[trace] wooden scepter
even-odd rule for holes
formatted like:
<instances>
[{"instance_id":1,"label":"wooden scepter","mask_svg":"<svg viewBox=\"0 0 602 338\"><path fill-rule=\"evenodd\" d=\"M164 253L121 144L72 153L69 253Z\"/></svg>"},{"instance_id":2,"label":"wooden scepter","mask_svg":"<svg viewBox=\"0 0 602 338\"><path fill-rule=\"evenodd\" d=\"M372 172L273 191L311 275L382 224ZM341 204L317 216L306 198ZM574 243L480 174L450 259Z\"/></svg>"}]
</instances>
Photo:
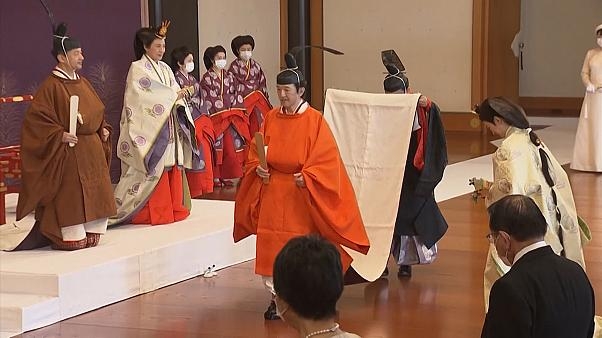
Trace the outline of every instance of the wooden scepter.
<instances>
[{"instance_id":1,"label":"wooden scepter","mask_svg":"<svg viewBox=\"0 0 602 338\"><path fill-rule=\"evenodd\" d=\"M74 95L70 97L70 111L69 122L70 120L69 127L69 134L76 136L77 120L78 111L79 105L79 97L75 95ZM70 141L69 146L74 148L75 144L71 142Z\"/></svg>"},{"instance_id":2,"label":"wooden scepter","mask_svg":"<svg viewBox=\"0 0 602 338\"><path fill-rule=\"evenodd\" d=\"M263 136L260 132L256 132L254 135L258 157L260 164L262 168L267 170L268 168L266 156L266 149ZM263 182L264 184L268 184L269 182L269 178L263 178Z\"/></svg>"}]
</instances>

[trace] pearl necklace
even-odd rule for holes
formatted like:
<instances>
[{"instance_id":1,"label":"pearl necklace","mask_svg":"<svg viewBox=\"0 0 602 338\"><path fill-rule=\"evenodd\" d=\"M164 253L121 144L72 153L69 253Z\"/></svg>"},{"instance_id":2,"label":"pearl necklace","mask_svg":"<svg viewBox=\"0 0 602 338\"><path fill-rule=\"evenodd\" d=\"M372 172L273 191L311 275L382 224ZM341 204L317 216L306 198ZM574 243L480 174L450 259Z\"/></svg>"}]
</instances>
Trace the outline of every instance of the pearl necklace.
<instances>
[{"instance_id":1,"label":"pearl necklace","mask_svg":"<svg viewBox=\"0 0 602 338\"><path fill-rule=\"evenodd\" d=\"M320 335L325 333L334 332L339 328L339 324L338 323L334 323L336 324L332 327L328 329L319 330L306 335L305 338L309 338L315 336Z\"/></svg>"}]
</instances>

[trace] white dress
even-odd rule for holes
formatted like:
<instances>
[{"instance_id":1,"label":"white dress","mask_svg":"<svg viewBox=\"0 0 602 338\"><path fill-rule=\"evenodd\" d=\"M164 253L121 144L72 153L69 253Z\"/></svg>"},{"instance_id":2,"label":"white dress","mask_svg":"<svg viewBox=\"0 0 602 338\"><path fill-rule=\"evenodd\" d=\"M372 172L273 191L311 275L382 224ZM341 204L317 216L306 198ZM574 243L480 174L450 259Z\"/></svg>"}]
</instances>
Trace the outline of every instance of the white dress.
<instances>
[{"instance_id":1,"label":"white dress","mask_svg":"<svg viewBox=\"0 0 602 338\"><path fill-rule=\"evenodd\" d=\"M575 170L597 172L602 172L602 48L597 48L589 51L586 55L582 71L583 76L589 76L589 80L597 88L596 92L592 93L586 92L583 102L574 146L573 158L570 167Z\"/></svg>"}]
</instances>

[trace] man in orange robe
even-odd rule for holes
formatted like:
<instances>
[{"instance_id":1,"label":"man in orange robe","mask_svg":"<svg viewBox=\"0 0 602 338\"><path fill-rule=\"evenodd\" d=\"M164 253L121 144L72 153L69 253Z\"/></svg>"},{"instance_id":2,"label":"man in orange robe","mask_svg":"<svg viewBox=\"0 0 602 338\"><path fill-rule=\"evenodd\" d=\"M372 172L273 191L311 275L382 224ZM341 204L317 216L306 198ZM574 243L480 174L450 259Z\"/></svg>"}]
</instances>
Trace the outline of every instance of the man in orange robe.
<instances>
[{"instance_id":1,"label":"man in orange robe","mask_svg":"<svg viewBox=\"0 0 602 338\"><path fill-rule=\"evenodd\" d=\"M345 271L350 265L352 259L341 246L366 254L369 248L369 242L357 203L354 191L339 153L336 142L322 114L302 99L305 83L303 75L297 68L293 58L287 53L287 68L277 75L278 96L282 106L274 108L267 113L261 130L266 147L267 169L261 166L255 140L251 144L249 156L236 199L234 221L234 239L236 243L252 234L257 234L256 265L255 272L263 276L267 286L271 288L272 267L277 254L288 241L295 237L312 233L319 234L335 244L341 254L342 266ZM273 300L264 315L265 319L279 319Z\"/></svg>"}]
</instances>

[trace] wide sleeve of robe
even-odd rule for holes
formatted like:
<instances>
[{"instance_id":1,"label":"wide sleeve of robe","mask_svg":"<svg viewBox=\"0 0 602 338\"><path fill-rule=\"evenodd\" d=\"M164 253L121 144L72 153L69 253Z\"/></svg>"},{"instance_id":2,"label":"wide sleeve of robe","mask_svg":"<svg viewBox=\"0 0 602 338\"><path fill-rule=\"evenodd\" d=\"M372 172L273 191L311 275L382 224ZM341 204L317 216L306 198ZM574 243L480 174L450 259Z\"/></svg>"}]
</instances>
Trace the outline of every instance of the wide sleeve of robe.
<instances>
[{"instance_id":1,"label":"wide sleeve of robe","mask_svg":"<svg viewBox=\"0 0 602 338\"><path fill-rule=\"evenodd\" d=\"M153 77L151 72L145 66L145 62L141 60L132 63L127 76L118 149L118 156L123 162L139 171L151 174L163 155L168 145L169 135L169 128L168 121L170 117L170 113L176 103L178 86L175 79L171 80L172 74L169 80L170 86L165 85Z\"/></svg>"},{"instance_id":2,"label":"wide sleeve of robe","mask_svg":"<svg viewBox=\"0 0 602 338\"><path fill-rule=\"evenodd\" d=\"M253 234L257 234L257 225L259 217L259 211L261 196L261 191L263 183L260 177L256 175L255 168L259 165L259 161L255 139L253 138L250 145L248 157L244 169L244 175L237 191L234 216L234 234L233 232L234 241L237 242ZM264 125L260 131L264 135Z\"/></svg>"},{"instance_id":3,"label":"wide sleeve of robe","mask_svg":"<svg viewBox=\"0 0 602 338\"><path fill-rule=\"evenodd\" d=\"M325 119L321 118L320 124L313 147L310 151L308 159L302 172L306 185L306 196L314 220L322 235L332 241L362 253L367 253L369 249L369 242L361 216L354 191L342 160L334 137Z\"/></svg>"},{"instance_id":4,"label":"wide sleeve of robe","mask_svg":"<svg viewBox=\"0 0 602 338\"><path fill-rule=\"evenodd\" d=\"M104 119L103 120L100 127L98 128L97 133L100 137L103 150L108 169L111 167L112 151L112 143L113 129L111 125ZM84 78L81 78L82 82L86 83L86 85L92 89L91 91L97 98L101 103L102 101L88 80ZM103 129L105 129L110 133L106 141L103 141Z\"/></svg>"},{"instance_id":5,"label":"wide sleeve of robe","mask_svg":"<svg viewBox=\"0 0 602 338\"><path fill-rule=\"evenodd\" d=\"M63 132L65 132L69 121L63 121L60 116L55 110L55 99L65 99L64 108L68 110L68 96L54 95L57 82L50 79L44 82L36 93L32 102L24 117L21 138L21 152L23 173L22 188L17 209L17 220L21 219L31 212L37 205L53 199L57 192L60 184L63 171L63 164L66 154L65 145L62 141Z\"/></svg>"},{"instance_id":6,"label":"wide sleeve of robe","mask_svg":"<svg viewBox=\"0 0 602 338\"><path fill-rule=\"evenodd\" d=\"M429 119L427 137L424 158L424 167L419 179L415 192L418 196L431 196L439 182L442 180L444 172L448 162L447 153L446 141L444 128L441 120L439 107L432 101L428 116Z\"/></svg>"}]
</instances>

